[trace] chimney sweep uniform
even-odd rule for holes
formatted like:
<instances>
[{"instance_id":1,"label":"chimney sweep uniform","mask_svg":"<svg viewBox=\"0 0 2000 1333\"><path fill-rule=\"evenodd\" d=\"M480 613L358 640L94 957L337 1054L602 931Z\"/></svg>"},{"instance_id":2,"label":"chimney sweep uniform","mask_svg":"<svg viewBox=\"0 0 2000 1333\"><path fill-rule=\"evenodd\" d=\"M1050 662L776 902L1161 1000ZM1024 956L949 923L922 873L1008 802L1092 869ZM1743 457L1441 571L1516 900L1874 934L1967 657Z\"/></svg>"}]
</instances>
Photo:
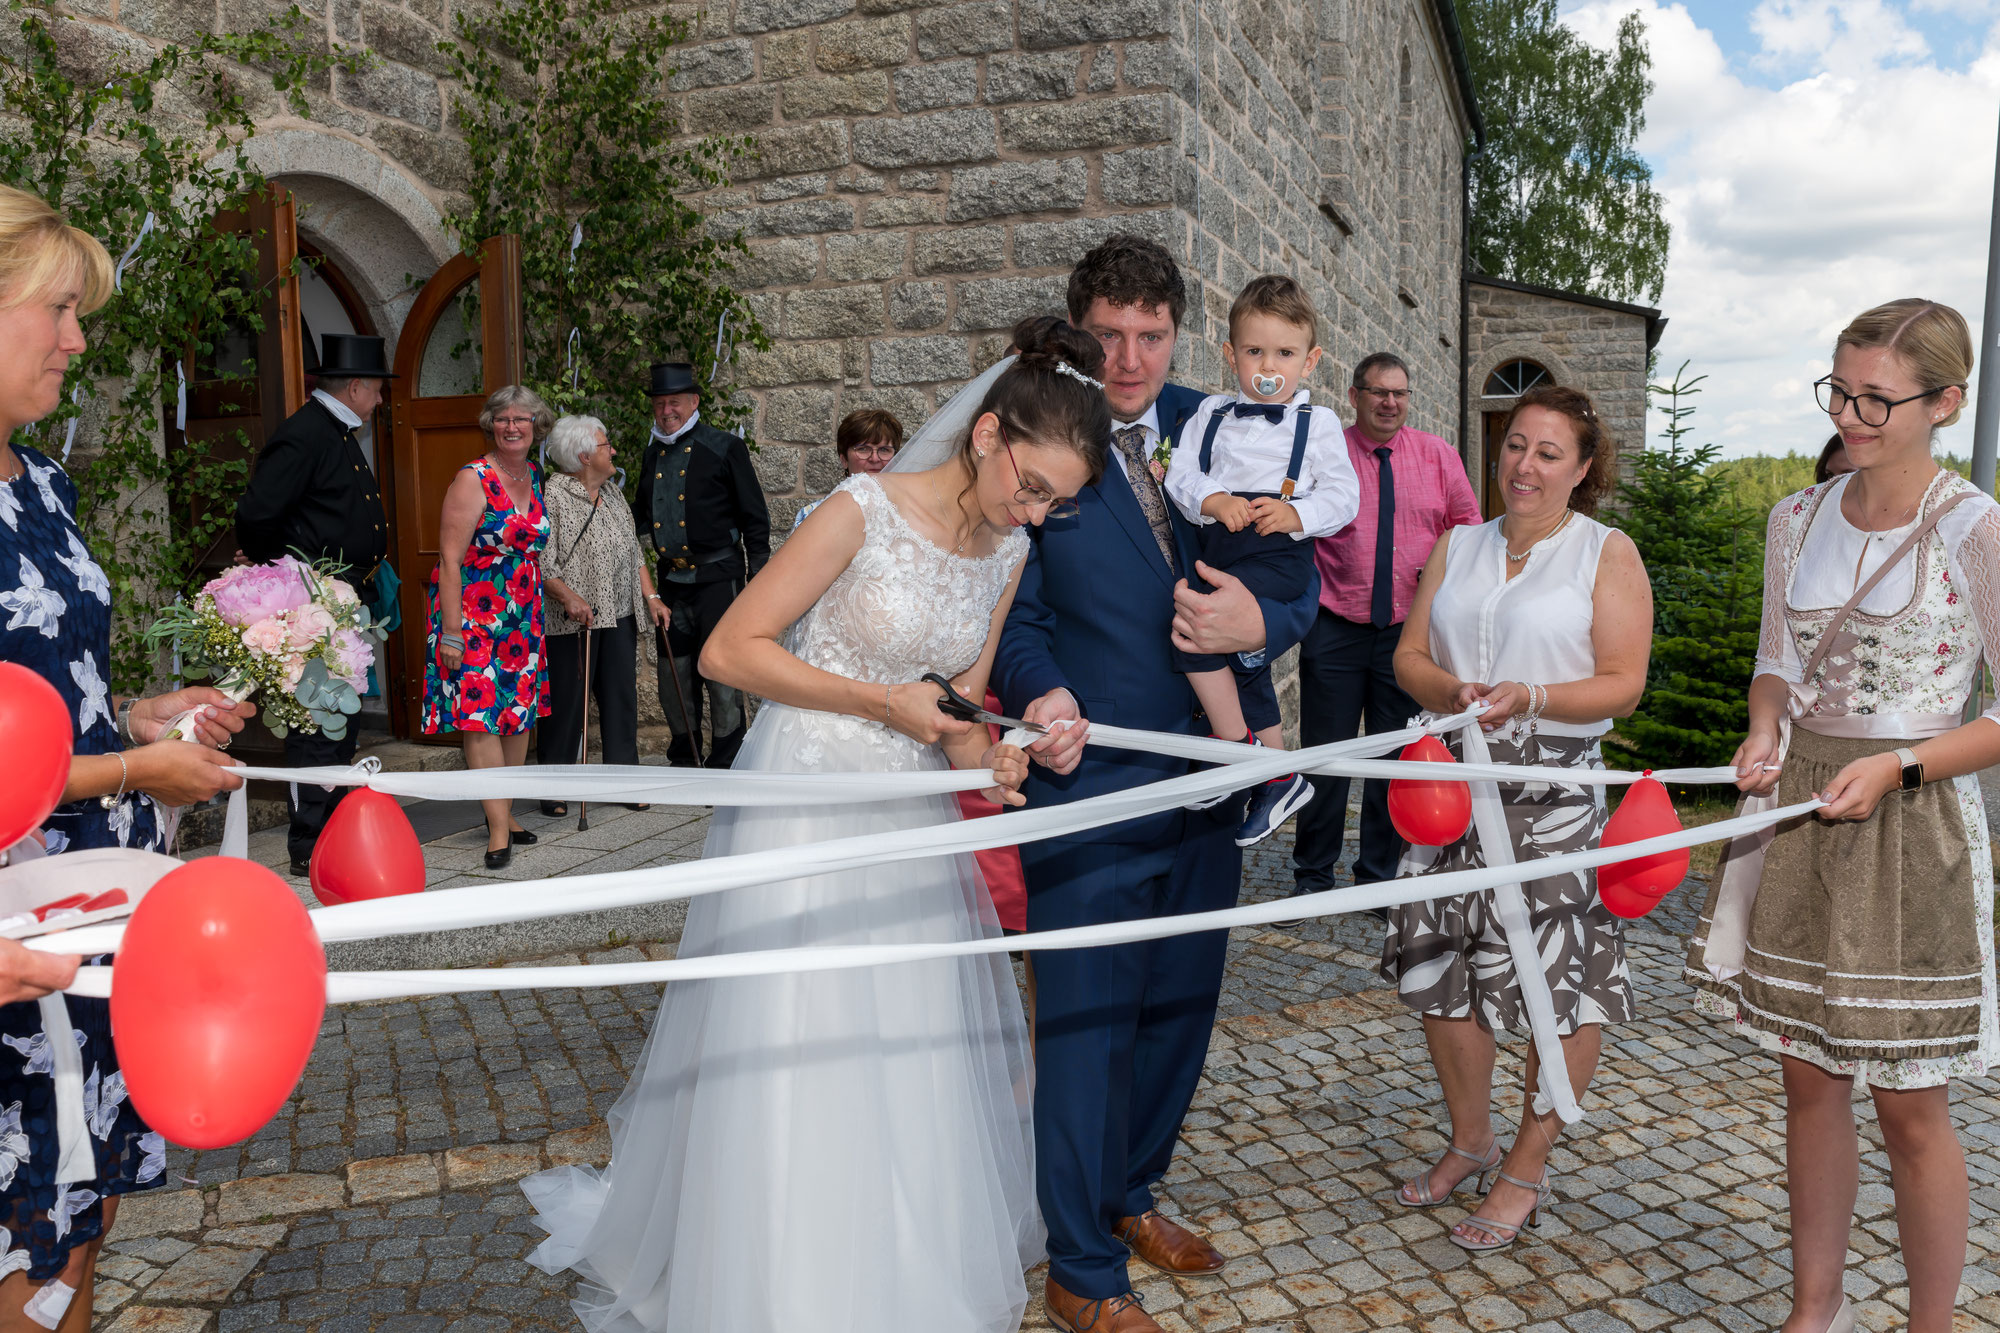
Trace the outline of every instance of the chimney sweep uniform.
<instances>
[{"instance_id":1,"label":"chimney sweep uniform","mask_svg":"<svg viewBox=\"0 0 2000 1333\"><path fill-rule=\"evenodd\" d=\"M388 521L377 482L356 435L363 422L343 402L317 389L308 401L266 439L236 510L237 545L248 559L260 565L294 553L310 562L333 561L338 577L353 585L365 603L375 602L375 577L389 551ZM381 337L327 334L322 338L321 379L391 378ZM319 832L345 789L330 792L316 785L294 786L288 846L294 866L309 860ZM342 740L292 730L284 740L284 758L289 766L352 764L358 745L358 727L351 725Z\"/></svg>"},{"instance_id":2,"label":"chimney sweep uniform","mask_svg":"<svg viewBox=\"0 0 2000 1333\"><path fill-rule=\"evenodd\" d=\"M659 695L662 709L673 731L669 761L685 767L696 762L692 733L699 735L703 713L701 685L706 683L713 743L706 760L710 767L728 768L742 744L746 721L741 691L699 678L694 668L705 641L747 579L755 575L769 559L769 516L744 440L701 422L698 409L671 438L654 428L640 466L634 517L640 536L651 541L657 556L656 586L671 616L660 663ZM690 363L654 363L648 396L700 393Z\"/></svg>"}]
</instances>

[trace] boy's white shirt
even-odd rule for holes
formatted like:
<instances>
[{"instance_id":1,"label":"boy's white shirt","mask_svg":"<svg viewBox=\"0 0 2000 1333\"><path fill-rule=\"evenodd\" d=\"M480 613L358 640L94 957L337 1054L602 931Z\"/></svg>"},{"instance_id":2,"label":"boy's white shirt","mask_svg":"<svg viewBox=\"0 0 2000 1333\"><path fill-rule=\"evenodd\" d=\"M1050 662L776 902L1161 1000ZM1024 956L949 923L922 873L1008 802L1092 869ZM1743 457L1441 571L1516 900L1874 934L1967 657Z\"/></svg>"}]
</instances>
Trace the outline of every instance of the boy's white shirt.
<instances>
[{"instance_id":1,"label":"boy's white shirt","mask_svg":"<svg viewBox=\"0 0 2000 1333\"><path fill-rule=\"evenodd\" d=\"M1212 454L1212 471L1204 475L1200 467L1201 446L1211 415L1240 400L1230 395L1212 395L1204 399L1181 431L1172 453L1165 484L1166 492L1190 523L1205 524L1217 521L1201 513L1201 504L1214 493L1279 492L1285 479L1294 442L1296 409L1310 401L1310 390L1295 392L1281 421L1274 424L1261 417L1226 416L1218 428ZM1301 518L1302 530L1289 534L1296 541L1332 535L1354 520L1359 508L1359 483L1348 455L1343 425L1336 411L1323 406L1311 412L1307 447L1291 503Z\"/></svg>"}]
</instances>

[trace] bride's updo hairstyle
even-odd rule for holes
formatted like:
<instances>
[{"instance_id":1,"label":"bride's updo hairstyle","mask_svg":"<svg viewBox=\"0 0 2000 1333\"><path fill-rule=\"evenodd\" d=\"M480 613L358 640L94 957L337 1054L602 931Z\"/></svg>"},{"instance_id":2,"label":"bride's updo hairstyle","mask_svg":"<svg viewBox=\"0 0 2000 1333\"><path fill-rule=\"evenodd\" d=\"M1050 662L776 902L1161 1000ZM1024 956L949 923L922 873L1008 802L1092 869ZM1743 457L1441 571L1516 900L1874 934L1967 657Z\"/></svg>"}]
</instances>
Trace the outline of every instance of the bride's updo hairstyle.
<instances>
[{"instance_id":1,"label":"bride's updo hairstyle","mask_svg":"<svg viewBox=\"0 0 2000 1333\"><path fill-rule=\"evenodd\" d=\"M1100 480L1106 461L1113 420L1101 386L1105 357L1098 340L1054 316L1036 316L1018 323L1012 336L1018 360L994 381L979 407L975 421L989 412L997 416L1011 442L1069 448L1088 464L1090 483ZM969 431L960 456L970 472L975 470Z\"/></svg>"}]
</instances>

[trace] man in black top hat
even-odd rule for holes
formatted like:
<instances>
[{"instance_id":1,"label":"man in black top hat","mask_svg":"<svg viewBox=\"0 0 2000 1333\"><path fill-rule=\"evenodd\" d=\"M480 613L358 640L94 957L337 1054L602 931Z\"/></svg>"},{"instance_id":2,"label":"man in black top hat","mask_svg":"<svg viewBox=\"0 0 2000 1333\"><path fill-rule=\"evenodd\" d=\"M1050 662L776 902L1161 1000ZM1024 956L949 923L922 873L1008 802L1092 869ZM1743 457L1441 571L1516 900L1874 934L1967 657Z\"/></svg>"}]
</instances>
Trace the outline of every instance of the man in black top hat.
<instances>
[{"instance_id":1,"label":"man in black top hat","mask_svg":"<svg viewBox=\"0 0 2000 1333\"><path fill-rule=\"evenodd\" d=\"M653 363L649 388L655 426L642 460L634 516L640 535L651 540L658 559L656 587L670 614L659 671L660 702L674 735L668 752L671 764L696 765L703 713L702 685L706 683L713 743L705 761L710 767L727 768L740 748L746 724L742 692L719 683L702 681L695 670L702 646L748 577L755 575L769 559L769 519L766 504L743 440L699 421L700 391L689 362Z\"/></svg>"},{"instance_id":2,"label":"man in black top hat","mask_svg":"<svg viewBox=\"0 0 2000 1333\"><path fill-rule=\"evenodd\" d=\"M311 562L330 561L366 602L374 601L374 578L388 552L388 520L374 474L356 436L380 404L389 378L383 338L369 336L324 334L316 387L307 403L267 437L236 510L237 539L243 556L260 564L294 553ZM321 828L345 791L308 784L293 786L288 844L293 874L304 875ZM352 764L358 747L358 728L351 725L341 740L292 730L283 741L288 766Z\"/></svg>"}]
</instances>

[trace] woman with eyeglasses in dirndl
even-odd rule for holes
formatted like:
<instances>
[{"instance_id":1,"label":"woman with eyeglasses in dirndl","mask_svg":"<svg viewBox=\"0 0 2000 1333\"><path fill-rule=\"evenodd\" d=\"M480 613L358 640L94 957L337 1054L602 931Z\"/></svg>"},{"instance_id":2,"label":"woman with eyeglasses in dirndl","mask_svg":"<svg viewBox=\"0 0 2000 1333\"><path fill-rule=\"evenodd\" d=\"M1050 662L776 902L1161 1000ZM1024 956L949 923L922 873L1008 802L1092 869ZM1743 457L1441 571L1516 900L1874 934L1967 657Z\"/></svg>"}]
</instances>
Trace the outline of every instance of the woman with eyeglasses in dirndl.
<instances>
[{"instance_id":1,"label":"woman with eyeglasses in dirndl","mask_svg":"<svg viewBox=\"0 0 2000 1333\"><path fill-rule=\"evenodd\" d=\"M1958 420L1974 362L1971 334L1956 310L1910 298L1864 312L1838 335L1831 373L1815 386L1856 470L1781 500L1769 516L1762 637L1749 699L1749 734L1735 756L1740 786L1756 809L1823 798L1821 809L1730 845L1689 949L1687 975L1698 988L1698 1005L1779 1058L1785 1096L1794 1303L1784 1333L1849 1333L1856 1315L1842 1288L1860 1167L1851 1100L1856 1079L1868 1086L1889 1157L1912 1333L1948 1333L1968 1248L1967 1165L1949 1115L1949 1082L2000 1067L1993 946L1994 875L1977 771L2000 762L2000 707L1962 723L1982 658L1992 664L2000 635L2000 505L1933 460L1933 432Z\"/></svg>"}]
</instances>

